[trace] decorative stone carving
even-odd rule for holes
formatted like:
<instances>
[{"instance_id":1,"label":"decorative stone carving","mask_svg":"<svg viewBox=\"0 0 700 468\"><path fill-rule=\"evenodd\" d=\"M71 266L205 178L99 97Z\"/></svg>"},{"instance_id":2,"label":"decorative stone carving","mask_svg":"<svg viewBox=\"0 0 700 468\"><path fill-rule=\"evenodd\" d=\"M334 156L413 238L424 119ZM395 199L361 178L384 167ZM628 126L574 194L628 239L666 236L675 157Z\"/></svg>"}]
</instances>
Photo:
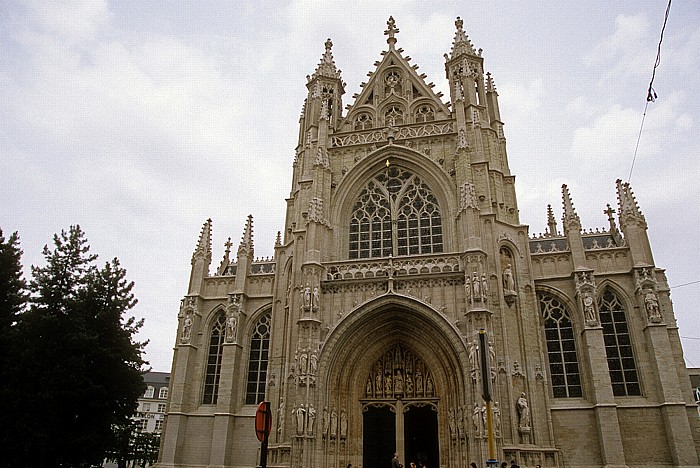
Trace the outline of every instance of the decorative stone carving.
<instances>
[{"instance_id":1,"label":"decorative stone carving","mask_svg":"<svg viewBox=\"0 0 700 468\"><path fill-rule=\"evenodd\" d=\"M658 298L654 291L650 289L643 290L645 308L649 322L654 323L659 323L663 320L659 310L659 305Z\"/></svg>"},{"instance_id":2,"label":"decorative stone carving","mask_svg":"<svg viewBox=\"0 0 700 468\"><path fill-rule=\"evenodd\" d=\"M307 432L309 435L313 435L316 416L316 411L313 405L309 403L308 410Z\"/></svg>"},{"instance_id":3,"label":"decorative stone carving","mask_svg":"<svg viewBox=\"0 0 700 468\"><path fill-rule=\"evenodd\" d=\"M530 430L530 415L528 403L526 396L523 391L516 402L516 408L518 416L518 426L520 430L526 429Z\"/></svg>"},{"instance_id":4,"label":"decorative stone carving","mask_svg":"<svg viewBox=\"0 0 700 468\"><path fill-rule=\"evenodd\" d=\"M405 140L411 138L419 138L427 136L449 134L454 132L452 121L445 123L431 123L418 125L404 126L395 130L393 135L396 140ZM366 132L354 132L348 135L332 136L332 147L340 147L356 145L369 144L381 142L386 139L386 133L382 130L374 130Z\"/></svg>"},{"instance_id":5,"label":"decorative stone carving","mask_svg":"<svg viewBox=\"0 0 700 468\"><path fill-rule=\"evenodd\" d=\"M596 301L594 299L597 294L597 289L595 284L595 280L590 272L581 271L574 273L574 278L576 290L576 294L579 299L579 306L583 313L585 323L587 327L594 327L599 325L599 321Z\"/></svg>"},{"instance_id":6,"label":"decorative stone carving","mask_svg":"<svg viewBox=\"0 0 700 468\"><path fill-rule=\"evenodd\" d=\"M472 419L474 427L476 437L480 437L482 435L481 418L481 410L478 404L476 402L474 405Z\"/></svg>"},{"instance_id":7,"label":"decorative stone carving","mask_svg":"<svg viewBox=\"0 0 700 468\"><path fill-rule=\"evenodd\" d=\"M501 437L501 429L502 425L501 420L500 406L498 402L494 402L492 407L493 411L494 431L496 437Z\"/></svg>"},{"instance_id":8,"label":"decorative stone carving","mask_svg":"<svg viewBox=\"0 0 700 468\"><path fill-rule=\"evenodd\" d=\"M309 206L307 216L306 224L311 222L315 222L326 226L330 226L328 222L324 217L323 200L318 197L312 197L309 202Z\"/></svg>"},{"instance_id":9,"label":"decorative stone carving","mask_svg":"<svg viewBox=\"0 0 700 468\"><path fill-rule=\"evenodd\" d=\"M460 202L458 214L467 208L471 208L478 209L478 203L474 184L469 182L465 182L460 188Z\"/></svg>"},{"instance_id":10,"label":"decorative stone carving","mask_svg":"<svg viewBox=\"0 0 700 468\"><path fill-rule=\"evenodd\" d=\"M238 312L229 311L227 314L226 325L226 330L225 341L229 343L235 342L237 337L238 323Z\"/></svg>"},{"instance_id":11,"label":"decorative stone carving","mask_svg":"<svg viewBox=\"0 0 700 468\"><path fill-rule=\"evenodd\" d=\"M278 438L281 433L281 432L284 425L285 415L285 407L284 398L280 396L280 401L277 412L278 416L277 424L277 428Z\"/></svg>"},{"instance_id":12,"label":"decorative stone carving","mask_svg":"<svg viewBox=\"0 0 700 468\"><path fill-rule=\"evenodd\" d=\"M457 148L460 149L467 149L469 145L468 146L468 141L466 135L466 133L464 129L460 129L458 133L457 144Z\"/></svg>"},{"instance_id":13,"label":"decorative stone carving","mask_svg":"<svg viewBox=\"0 0 700 468\"><path fill-rule=\"evenodd\" d=\"M340 435L341 439L345 439L347 436L348 425L347 414L346 410L342 409L340 415Z\"/></svg>"},{"instance_id":14,"label":"decorative stone carving","mask_svg":"<svg viewBox=\"0 0 700 468\"><path fill-rule=\"evenodd\" d=\"M454 439L457 437L457 428L455 420L455 410L450 408L448 411L448 424L450 432L451 438Z\"/></svg>"},{"instance_id":15,"label":"decorative stone carving","mask_svg":"<svg viewBox=\"0 0 700 468\"><path fill-rule=\"evenodd\" d=\"M292 409L292 414L295 419L295 423L296 431L297 435L303 435L304 433L306 417L306 410L303 403L296 408Z\"/></svg>"},{"instance_id":16,"label":"decorative stone carving","mask_svg":"<svg viewBox=\"0 0 700 468\"><path fill-rule=\"evenodd\" d=\"M327 437L329 431L330 419L328 408L329 407L324 407L323 411L322 424L322 437L325 438Z\"/></svg>"},{"instance_id":17,"label":"decorative stone carving","mask_svg":"<svg viewBox=\"0 0 700 468\"><path fill-rule=\"evenodd\" d=\"M330 437L334 440L337 436L338 422L338 417L337 412L335 408L334 407L331 411L330 418Z\"/></svg>"}]
</instances>

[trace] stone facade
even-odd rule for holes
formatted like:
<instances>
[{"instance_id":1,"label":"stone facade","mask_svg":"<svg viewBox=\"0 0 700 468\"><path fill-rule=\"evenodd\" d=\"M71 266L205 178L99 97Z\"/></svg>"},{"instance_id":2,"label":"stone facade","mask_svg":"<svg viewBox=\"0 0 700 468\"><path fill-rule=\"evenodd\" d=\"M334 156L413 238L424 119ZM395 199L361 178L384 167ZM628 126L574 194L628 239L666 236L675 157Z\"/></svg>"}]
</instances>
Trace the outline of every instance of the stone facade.
<instances>
[{"instance_id":1,"label":"stone facade","mask_svg":"<svg viewBox=\"0 0 700 468\"><path fill-rule=\"evenodd\" d=\"M446 104L396 45L398 29L390 17L386 31L388 47L351 105L342 111L343 82L333 60L330 39L316 71L308 77L284 230L277 238L274 259L254 258L252 216L248 220L234 261L229 240L220 266L212 273L211 219L204 224L193 258L189 289L182 302L173 364L169 408L158 467L256 466L260 445L254 436L254 414L258 401L271 401L274 416L267 466L302 467L387 466L395 449L404 465L416 460L432 467L466 467L473 461L482 466L489 455L488 426L493 430L497 460L516 460L522 466L698 466L700 431L664 271L654 265L645 220L629 185L618 180L618 210L606 209L609 230L583 230L567 187L562 189L564 214L561 233L549 207L547 234L532 237L521 223L494 82L457 19L455 39L444 64L452 95ZM488 379L493 400L490 415L482 396L482 379ZM489 349L479 350L479 330L485 330ZM490 369L482 373L480 352Z\"/></svg>"}]
</instances>

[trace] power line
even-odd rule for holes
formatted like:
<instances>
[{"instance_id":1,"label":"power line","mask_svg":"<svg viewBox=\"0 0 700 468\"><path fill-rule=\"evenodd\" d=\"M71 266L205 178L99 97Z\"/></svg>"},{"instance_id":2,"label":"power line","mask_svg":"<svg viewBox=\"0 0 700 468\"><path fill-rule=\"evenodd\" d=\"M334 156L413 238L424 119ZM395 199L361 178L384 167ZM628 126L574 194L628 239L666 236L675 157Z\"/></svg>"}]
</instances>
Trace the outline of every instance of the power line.
<instances>
[{"instance_id":1,"label":"power line","mask_svg":"<svg viewBox=\"0 0 700 468\"><path fill-rule=\"evenodd\" d=\"M630 182L635 162L642 133L645 119L649 102L655 102L657 95L653 87L653 84L655 77L656 70L660 63L660 51L665 29L670 11L671 4L672 0L669 0L667 6L665 13L663 25L661 30L660 37L657 48L657 56L653 67L652 74L647 93L646 102L634 153L629 175L627 181Z\"/></svg>"},{"instance_id":2,"label":"power line","mask_svg":"<svg viewBox=\"0 0 700 468\"><path fill-rule=\"evenodd\" d=\"M700 280L696 280L698 281L694 281L678 285L672 286L671 285L670 289L682 287L686 286L700 283Z\"/></svg>"}]
</instances>

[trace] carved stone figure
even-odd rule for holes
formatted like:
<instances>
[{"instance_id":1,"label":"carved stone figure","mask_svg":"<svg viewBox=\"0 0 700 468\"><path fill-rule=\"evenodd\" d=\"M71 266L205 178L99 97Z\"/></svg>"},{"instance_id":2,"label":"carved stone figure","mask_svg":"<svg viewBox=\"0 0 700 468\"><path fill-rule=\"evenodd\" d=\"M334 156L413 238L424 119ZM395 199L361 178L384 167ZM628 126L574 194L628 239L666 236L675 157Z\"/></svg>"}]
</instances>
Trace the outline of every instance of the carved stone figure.
<instances>
[{"instance_id":1,"label":"carved stone figure","mask_svg":"<svg viewBox=\"0 0 700 468\"><path fill-rule=\"evenodd\" d=\"M413 380L411 375L407 373L405 381L406 396L412 396L413 394Z\"/></svg>"},{"instance_id":2,"label":"carved stone figure","mask_svg":"<svg viewBox=\"0 0 700 468\"><path fill-rule=\"evenodd\" d=\"M372 391L372 382L371 378L368 378L366 384L366 397L372 397L373 392Z\"/></svg>"},{"instance_id":3,"label":"carved stone figure","mask_svg":"<svg viewBox=\"0 0 700 468\"><path fill-rule=\"evenodd\" d=\"M331 410L330 423L330 432L331 438L335 438L337 435L337 427L338 429L337 420L337 413L335 409L335 408Z\"/></svg>"},{"instance_id":4,"label":"carved stone figure","mask_svg":"<svg viewBox=\"0 0 700 468\"><path fill-rule=\"evenodd\" d=\"M661 322L661 316L659 310L658 298L654 292L650 290L646 290L644 297L644 302L648 317L651 322Z\"/></svg>"},{"instance_id":5,"label":"carved stone figure","mask_svg":"<svg viewBox=\"0 0 700 468\"><path fill-rule=\"evenodd\" d=\"M452 438L456 438L456 428L455 417L455 413L453 409L449 409L448 412L448 424Z\"/></svg>"},{"instance_id":6,"label":"carved stone figure","mask_svg":"<svg viewBox=\"0 0 700 468\"><path fill-rule=\"evenodd\" d=\"M322 427L324 437L328 434L330 421L329 418L329 414L328 407L324 407L323 412L323 421L322 419L323 429Z\"/></svg>"},{"instance_id":7,"label":"carved stone figure","mask_svg":"<svg viewBox=\"0 0 700 468\"><path fill-rule=\"evenodd\" d=\"M480 281L478 276L476 272L474 272L473 275L472 280L472 284L473 296L475 300L479 300L481 297L481 292Z\"/></svg>"},{"instance_id":8,"label":"carved stone figure","mask_svg":"<svg viewBox=\"0 0 700 468\"><path fill-rule=\"evenodd\" d=\"M305 287L302 291L302 305L305 310L309 310L311 306L311 300L312 294L311 289L308 283L307 283Z\"/></svg>"},{"instance_id":9,"label":"carved stone figure","mask_svg":"<svg viewBox=\"0 0 700 468\"><path fill-rule=\"evenodd\" d=\"M494 432L496 436L500 436L501 434L501 421L500 406L498 402L494 402L493 407Z\"/></svg>"},{"instance_id":10,"label":"carved stone figure","mask_svg":"<svg viewBox=\"0 0 700 468\"><path fill-rule=\"evenodd\" d=\"M343 439L347 437L348 422L347 419L347 413L345 410L341 410L340 419L340 435Z\"/></svg>"},{"instance_id":11,"label":"carved stone figure","mask_svg":"<svg viewBox=\"0 0 700 468\"><path fill-rule=\"evenodd\" d=\"M464 414L463 409L460 405L457 410L456 414L457 424L457 430L460 435L464 433Z\"/></svg>"},{"instance_id":12,"label":"carved stone figure","mask_svg":"<svg viewBox=\"0 0 700 468\"><path fill-rule=\"evenodd\" d=\"M519 421L519 428L521 429L530 428L530 417L528 403L526 396L524 392L522 392L516 403L516 407L518 415Z\"/></svg>"},{"instance_id":13,"label":"carved stone figure","mask_svg":"<svg viewBox=\"0 0 700 468\"><path fill-rule=\"evenodd\" d=\"M590 292L585 292L583 298L584 316L587 324L597 324L597 320L595 312L594 300Z\"/></svg>"},{"instance_id":14,"label":"carved stone figure","mask_svg":"<svg viewBox=\"0 0 700 468\"><path fill-rule=\"evenodd\" d=\"M190 343L192 325L192 321L189 311L185 317L183 321L182 331L181 336L181 341L184 343Z\"/></svg>"},{"instance_id":15,"label":"carved stone figure","mask_svg":"<svg viewBox=\"0 0 700 468\"><path fill-rule=\"evenodd\" d=\"M318 358L316 353L315 352L310 354L309 363L309 374L313 376L317 375L316 374L318 363Z\"/></svg>"},{"instance_id":16,"label":"carved stone figure","mask_svg":"<svg viewBox=\"0 0 700 468\"><path fill-rule=\"evenodd\" d=\"M305 375L307 374L307 370L308 356L305 352L303 352L300 357L299 363L300 361L299 371L300 375Z\"/></svg>"},{"instance_id":17,"label":"carved stone figure","mask_svg":"<svg viewBox=\"0 0 700 468\"><path fill-rule=\"evenodd\" d=\"M320 305L320 296L318 287L314 287L313 290L311 301L312 301L312 309L314 310L318 310Z\"/></svg>"},{"instance_id":18,"label":"carved stone figure","mask_svg":"<svg viewBox=\"0 0 700 468\"><path fill-rule=\"evenodd\" d=\"M231 342L235 341L237 333L237 326L238 320L234 312L228 315L226 326L226 341Z\"/></svg>"},{"instance_id":19,"label":"carved stone figure","mask_svg":"<svg viewBox=\"0 0 700 468\"><path fill-rule=\"evenodd\" d=\"M481 410L478 404L476 403L474 404L473 415L473 424L475 429L475 433L477 437L481 435Z\"/></svg>"},{"instance_id":20,"label":"carved stone figure","mask_svg":"<svg viewBox=\"0 0 700 468\"><path fill-rule=\"evenodd\" d=\"M391 374L387 374L385 377L385 395L388 396L392 395L392 389L393 391L392 384L392 378Z\"/></svg>"},{"instance_id":21,"label":"carved stone figure","mask_svg":"<svg viewBox=\"0 0 700 468\"><path fill-rule=\"evenodd\" d=\"M504 270L502 274L503 285L504 291L511 292L515 292L515 284L511 264L509 263ZM540 244L537 245L541 248Z\"/></svg>"},{"instance_id":22,"label":"carved stone figure","mask_svg":"<svg viewBox=\"0 0 700 468\"><path fill-rule=\"evenodd\" d=\"M401 372L397 372L397 373L394 380L394 390L395 394L403 394L404 388L403 382L403 378Z\"/></svg>"},{"instance_id":23,"label":"carved stone figure","mask_svg":"<svg viewBox=\"0 0 700 468\"><path fill-rule=\"evenodd\" d=\"M487 419L487 409L485 405L484 404L481 408L482 424L483 429L484 427L484 434L486 434L488 428Z\"/></svg>"},{"instance_id":24,"label":"carved stone figure","mask_svg":"<svg viewBox=\"0 0 700 468\"><path fill-rule=\"evenodd\" d=\"M383 387L381 370L377 370L376 376L375 379L375 385L376 397L380 397L383 392L382 391Z\"/></svg>"},{"instance_id":25,"label":"carved stone figure","mask_svg":"<svg viewBox=\"0 0 700 468\"><path fill-rule=\"evenodd\" d=\"M472 302L473 300L472 292L471 279L469 275L465 275L465 289L466 299L468 302Z\"/></svg>"},{"instance_id":26,"label":"carved stone figure","mask_svg":"<svg viewBox=\"0 0 700 468\"><path fill-rule=\"evenodd\" d=\"M487 278L485 274L482 274L481 278L482 288L482 294L485 301L488 297L489 291L488 282Z\"/></svg>"},{"instance_id":27,"label":"carved stone figure","mask_svg":"<svg viewBox=\"0 0 700 468\"><path fill-rule=\"evenodd\" d=\"M434 392L434 387L432 378L429 375L426 380L426 396L428 397L432 397Z\"/></svg>"},{"instance_id":28,"label":"carved stone figure","mask_svg":"<svg viewBox=\"0 0 700 468\"><path fill-rule=\"evenodd\" d=\"M306 410L303 403L301 405L292 411L295 417L296 431L298 435L303 435L305 426Z\"/></svg>"},{"instance_id":29,"label":"carved stone figure","mask_svg":"<svg viewBox=\"0 0 700 468\"><path fill-rule=\"evenodd\" d=\"M316 411L313 405L309 403L308 412L308 416L307 433L309 434L313 434L314 430L314 426L316 417Z\"/></svg>"},{"instance_id":30,"label":"carved stone figure","mask_svg":"<svg viewBox=\"0 0 700 468\"><path fill-rule=\"evenodd\" d=\"M416 374L416 391L418 396L422 396L423 394L423 376L420 370L418 370Z\"/></svg>"}]
</instances>

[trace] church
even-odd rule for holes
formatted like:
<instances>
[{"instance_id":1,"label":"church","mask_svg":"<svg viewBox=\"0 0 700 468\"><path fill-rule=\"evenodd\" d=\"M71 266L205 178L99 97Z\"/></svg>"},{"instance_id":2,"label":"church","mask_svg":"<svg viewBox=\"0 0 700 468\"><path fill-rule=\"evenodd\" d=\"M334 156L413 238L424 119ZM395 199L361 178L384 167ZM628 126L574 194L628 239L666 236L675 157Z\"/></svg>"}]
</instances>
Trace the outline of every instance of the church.
<instances>
[{"instance_id":1,"label":"church","mask_svg":"<svg viewBox=\"0 0 700 468\"><path fill-rule=\"evenodd\" d=\"M276 236L273 258L255 259L252 215L247 220L236 252L227 241L221 262L212 266L211 219L205 222L192 256L189 286L181 303L159 467L254 467L260 463L260 444L255 436L254 417L258 402L270 401L273 415L266 466L388 468L395 451L404 466L467 468L472 461L481 467L489 457L488 427L493 435L496 459L526 467L576 467L699 466L700 428L664 270L654 264L645 218L629 184L618 179L616 207L600 207L609 228L592 230L583 228L567 186L562 186L563 218L558 222L551 207L547 207L548 231L534 237L521 222L494 80L457 18L452 48L444 56L450 97L436 93L397 43L398 27L389 17L386 48L350 104L343 108L344 83L335 63L329 38L316 71L308 76L283 230ZM493 402L487 409L481 391L488 378Z\"/></svg>"}]
</instances>

